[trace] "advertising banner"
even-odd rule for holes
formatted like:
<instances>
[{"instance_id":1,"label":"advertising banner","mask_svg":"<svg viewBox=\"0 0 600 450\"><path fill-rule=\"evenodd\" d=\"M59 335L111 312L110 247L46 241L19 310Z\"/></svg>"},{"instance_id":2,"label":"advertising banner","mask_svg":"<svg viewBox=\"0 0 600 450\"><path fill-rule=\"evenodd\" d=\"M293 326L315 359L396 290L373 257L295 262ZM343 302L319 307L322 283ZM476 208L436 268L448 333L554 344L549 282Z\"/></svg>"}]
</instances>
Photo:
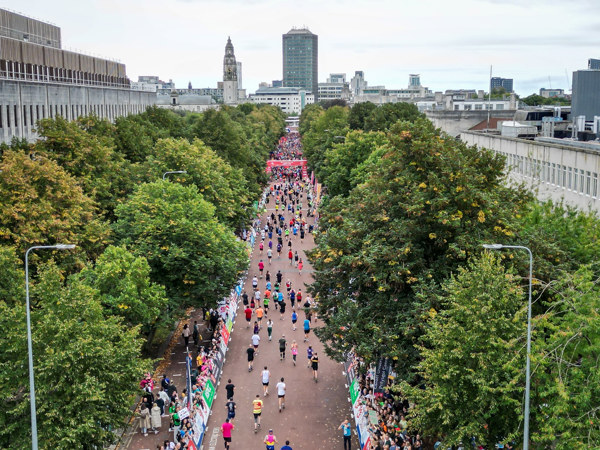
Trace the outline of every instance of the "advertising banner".
<instances>
[{"instance_id":1,"label":"advertising banner","mask_svg":"<svg viewBox=\"0 0 600 450\"><path fill-rule=\"evenodd\" d=\"M206 404L209 409L210 407L211 409L215 394L215 388L213 384L209 378L206 383L205 388L202 394L203 397Z\"/></svg>"},{"instance_id":2,"label":"advertising banner","mask_svg":"<svg viewBox=\"0 0 600 450\"><path fill-rule=\"evenodd\" d=\"M392 360L389 358L379 358L377 364L375 373L374 388L374 394L383 394L384 389L387 385L388 377L390 375L392 368Z\"/></svg>"},{"instance_id":3,"label":"advertising banner","mask_svg":"<svg viewBox=\"0 0 600 450\"><path fill-rule=\"evenodd\" d=\"M266 172L269 173L272 171L273 167L282 167L303 166L304 168L308 165L306 160L268 160L266 164Z\"/></svg>"},{"instance_id":4,"label":"advertising banner","mask_svg":"<svg viewBox=\"0 0 600 450\"><path fill-rule=\"evenodd\" d=\"M354 379L351 384L350 387L350 391L351 401L352 405L354 405L360 396L360 386L357 380L358 379Z\"/></svg>"}]
</instances>

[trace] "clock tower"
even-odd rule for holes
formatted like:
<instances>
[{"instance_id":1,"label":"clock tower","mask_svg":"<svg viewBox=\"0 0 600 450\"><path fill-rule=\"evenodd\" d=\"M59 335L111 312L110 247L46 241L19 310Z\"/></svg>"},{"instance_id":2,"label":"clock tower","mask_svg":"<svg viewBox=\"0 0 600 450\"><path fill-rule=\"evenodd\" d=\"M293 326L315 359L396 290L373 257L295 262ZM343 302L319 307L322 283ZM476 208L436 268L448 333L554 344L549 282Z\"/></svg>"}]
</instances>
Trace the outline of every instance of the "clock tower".
<instances>
[{"instance_id":1,"label":"clock tower","mask_svg":"<svg viewBox=\"0 0 600 450\"><path fill-rule=\"evenodd\" d=\"M225 53L223 67L223 98L225 104L237 104L238 100L238 86L237 65L234 53L234 49L229 36L225 49Z\"/></svg>"}]
</instances>

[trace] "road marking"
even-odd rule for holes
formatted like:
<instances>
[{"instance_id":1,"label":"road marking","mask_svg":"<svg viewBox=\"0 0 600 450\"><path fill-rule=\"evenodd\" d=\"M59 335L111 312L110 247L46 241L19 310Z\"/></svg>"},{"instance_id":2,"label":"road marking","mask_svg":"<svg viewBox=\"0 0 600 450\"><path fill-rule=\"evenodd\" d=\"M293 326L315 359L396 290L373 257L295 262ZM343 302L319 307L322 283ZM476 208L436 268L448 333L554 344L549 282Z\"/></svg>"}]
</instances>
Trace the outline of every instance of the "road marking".
<instances>
[{"instance_id":1,"label":"road marking","mask_svg":"<svg viewBox=\"0 0 600 450\"><path fill-rule=\"evenodd\" d=\"M218 442L219 432L219 428L215 427L214 427L211 435L208 449L211 450L215 450L217 446Z\"/></svg>"}]
</instances>

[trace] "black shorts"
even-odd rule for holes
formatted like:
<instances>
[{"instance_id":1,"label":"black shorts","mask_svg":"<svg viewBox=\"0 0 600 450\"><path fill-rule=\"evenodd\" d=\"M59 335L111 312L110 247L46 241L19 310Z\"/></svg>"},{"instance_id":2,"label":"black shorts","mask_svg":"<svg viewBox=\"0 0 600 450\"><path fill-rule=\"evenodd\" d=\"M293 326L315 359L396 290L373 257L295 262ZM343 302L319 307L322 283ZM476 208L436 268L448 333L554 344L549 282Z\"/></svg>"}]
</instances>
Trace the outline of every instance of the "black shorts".
<instances>
[{"instance_id":1,"label":"black shorts","mask_svg":"<svg viewBox=\"0 0 600 450\"><path fill-rule=\"evenodd\" d=\"M256 419L261 416L261 413L253 413L254 417L254 419Z\"/></svg>"},{"instance_id":2,"label":"black shorts","mask_svg":"<svg viewBox=\"0 0 600 450\"><path fill-rule=\"evenodd\" d=\"M232 438L230 437L224 437L224 441L230 443L232 442Z\"/></svg>"},{"instance_id":3,"label":"black shorts","mask_svg":"<svg viewBox=\"0 0 600 450\"><path fill-rule=\"evenodd\" d=\"M262 382L263 386L268 386L269 384L269 382L263 382L263 384Z\"/></svg>"},{"instance_id":4,"label":"black shorts","mask_svg":"<svg viewBox=\"0 0 600 450\"><path fill-rule=\"evenodd\" d=\"M317 371L318 369L318 362L317 364L313 363L312 364L312 370L313 370Z\"/></svg>"},{"instance_id":5,"label":"black shorts","mask_svg":"<svg viewBox=\"0 0 600 450\"><path fill-rule=\"evenodd\" d=\"M278 398L284 398L285 397L285 393L284 395L278 395Z\"/></svg>"}]
</instances>

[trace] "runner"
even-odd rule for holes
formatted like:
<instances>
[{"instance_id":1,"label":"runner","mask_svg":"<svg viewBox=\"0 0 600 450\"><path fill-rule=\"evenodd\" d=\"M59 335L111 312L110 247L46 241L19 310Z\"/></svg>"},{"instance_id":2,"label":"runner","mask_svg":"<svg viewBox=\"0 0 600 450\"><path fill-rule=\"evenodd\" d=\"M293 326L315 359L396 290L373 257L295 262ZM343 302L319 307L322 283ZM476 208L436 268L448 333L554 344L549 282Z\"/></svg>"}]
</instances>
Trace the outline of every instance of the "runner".
<instances>
[{"instance_id":1,"label":"runner","mask_svg":"<svg viewBox=\"0 0 600 450\"><path fill-rule=\"evenodd\" d=\"M256 433L260 427L260 419L262 411L263 403L261 399L259 394L257 394L255 399L253 401L253 405L254 427L254 432Z\"/></svg>"},{"instance_id":2,"label":"runner","mask_svg":"<svg viewBox=\"0 0 600 450\"><path fill-rule=\"evenodd\" d=\"M297 251L295 251L294 256L294 265L297 266L299 261L299 256Z\"/></svg>"},{"instance_id":3,"label":"runner","mask_svg":"<svg viewBox=\"0 0 600 450\"><path fill-rule=\"evenodd\" d=\"M229 449L229 445L232 441L232 438L231 433L234 428L233 424L232 423L231 424L229 419L226 419L225 423L223 423L221 429L224 440L224 443L225 449Z\"/></svg>"},{"instance_id":4,"label":"runner","mask_svg":"<svg viewBox=\"0 0 600 450\"><path fill-rule=\"evenodd\" d=\"M264 310L259 306L258 307L255 311L255 314L257 318L258 323L260 328L262 328L262 319L264 314Z\"/></svg>"},{"instance_id":5,"label":"runner","mask_svg":"<svg viewBox=\"0 0 600 450\"><path fill-rule=\"evenodd\" d=\"M292 327L293 331L296 331L296 325L298 317L298 316L295 309L294 308L291 317L292 323Z\"/></svg>"},{"instance_id":6,"label":"runner","mask_svg":"<svg viewBox=\"0 0 600 450\"><path fill-rule=\"evenodd\" d=\"M282 320L284 319L284 315L286 307L286 303L283 300L279 302L279 306L281 315L280 320Z\"/></svg>"},{"instance_id":7,"label":"runner","mask_svg":"<svg viewBox=\"0 0 600 450\"><path fill-rule=\"evenodd\" d=\"M272 337L273 323L271 319L268 319L267 324L268 340L271 341L272 339Z\"/></svg>"},{"instance_id":8,"label":"runner","mask_svg":"<svg viewBox=\"0 0 600 450\"><path fill-rule=\"evenodd\" d=\"M251 339L252 339L252 344L254 348L256 356L259 353L258 348L260 341L260 337L257 333L253 335Z\"/></svg>"},{"instance_id":9,"label":"runner","mask_svg":"<svg viewBox=\"0 0 600 450\"><path fill-rule=\"evenodd\" d=\"M263 395L266 396L268 395L268 388L269 382L270 372L267 367L268 366L264 366L264 369L261 374L262 379L263 391Z\"/></svg>"},{"instance_id":10,"label":"runner","mask_svg":"<svg viewBox=\"0 0 600 450\"><path fill-rule=\"evenodd\" d=\"M272 250L270 248L267 250L268 262L269 260L269 265L271 265L272 261Z\"/></svg>"},{"instance_id":11,"label":"runner","mask_svg":"<svg viewBox=\"0 0 600 450\"><path fill-rule=\"evenodd\" d=\"M285 359L285 352L287 343L284 335L283 334L279 341L280 360L283 361L281 360Z\"/></svg>"},{"instance_id":12,"label":"runner","mask_svg":"<svg viewBox=\"0 0 600 450\"><path fill-rule=\"evenodd\" d=\"M313 355L313 350L311 346L308 346L307 351L307 356L308 362L307 367L310 368L311 366L311 359Z\"/></svg>"},{"instance_id":13,"label":"runner","mask_svg":"<svg viewBox=\"0 0 600 450\"><path fill-rule=\"evenodd\" d=\"M228 383L225 387L227 394L227 400L229 400L233 399L235 386L236 385L232 384L232 380L230 379L228 379Z\"/></svg>"},{"instance_id":14,"label":"runner","mask_svg":"<svg viewBox=\"0 0 600 450\"><path fill-rule=\"evenodd\" d=\"M315 382L318 382L318 366L319 360L316 352L314 352L312 357L310 361L311 361L311 365L313 372L313 377Z\"/></svg>"},{"instance_id":15,"label":"runner","mask_svg":"<svg viewBox=\"0 0 600 450\"><path fill-rule=\"evenodd\" d=\"M305 336L304 337L304 342L308 342L308 338L310 331L310 322L307 317L307 319L304 320L303 327Z\"/></svg>"},{"instance_id":16,"label":"runner","mask_svg":"<svg viewBox=\"0 0 600 450\"><path fill-rule=\"evenodd\" d=\"M261 280L263 276L264 264L262 258L258 264L260 275ZM262 243L261 244L262 246Z\"/></svg>"},{"instance_id":17,"label":"runner","mask_svg":"<svg viewBox=\"0 0 600 450\"><path fill-rule=\"evenodd\" d=\"M298 263L299 275L302 275L303 263L302 259L300 258L299 262Z\"/></svg>"},{"instance_id":18,"label":"runner","mask_svg":"<svg viewBox=\"0 0 600 450\"><path fill-rule=\"evenodd\" d=\"M253 370L253 366L254 356L255 351L252 344L250 344L248 349L247 350L248 367L248 371L251 372Z\"/></svg>"},{"instance_id":19,"label":"runner","mask_svg":"<svg viewBox=\"0 0 600 450\"><path fill-rule=\"evenodd\" d=\"M226 406L228 414L227 418L232 425L235 417L236 404L233 400L233 398L232 398L227 401Z\"/></svg>"},{"instance_id":20,"label":"runner","mask_svg":"<svg viewBox=\"0 0 600 450\"><path fill-rule=\"evenodd\" d=\"M291 249L290 249L288 253L288 258L290 262L290 265L293 265L293 253Z\"/></svg>"},{"instance_id":21,"label":"runner","mask_svg":"<svg viewBox=\"0 0 600 450\"><path fill-rule=\"evenodd\" d=\"M261 241L259 245L260 254L262 255L264 246L263 241Z\"/></svg>"},{"instance_id":22,"label":"runner","mask_svg":"<svg viewBox=\"0 0 600 450\"><path fill-rule=\"evenodd\" d=\"M258 286L258 279L256 275L255 274L252 280L252 285L254 289L255 290L256 290Z\"/></svg>"},{"instance_id":23,"label":"runner","mask_svg":"<svg viewBox=\"0 0 600 450\"><path fill-rule=\"evenodd\" d=\"M294 308L296 296L294 289L291 289L290 293L289 294L290 301L291 303L291 307Z\"/></svg>"},{"instance_id":24,"label":"runner","mask_svg":"<svg viewBox=\"0 0 600 450\"><path fill-rule=\"evenodd\" d=\"M282 376L280 382L276 385L278 397L279 412L281 413L282 412L282 408L285 409L285 394L286 386L284 382L284 378Z\"/></svg>"},{"instance_id":25,"label":"runner","mask_svg":"<svg viewBox=\"0 0 600 450\"><path fill-rule=\"evenodd\" d=\"M341 423L341 425L337 428L343 430L344 450L351 450L351 426L348 419Z\"/></svg>"},{"instance_id":26,"label":"runner","mask_svg":"<svg viewBox=\"0 0 600 450\"><path fill-rule=\"evenodd\" d=\"M252 315L252 310L248 305L244 311L247 324L247 328L250 328Z\"/></svg>"},{"instance_id":27,"label":"runner","mask_svg":"<svg viewBox=\"0 0 600 450\"><path fill-rule=\"evenodd\" d=\"M294 366L296 366L296 363L298 351L298 345L296 341L294 339L291 346L291 350L293 361Z\"/></svg>"},{"instance_id":28,"label":"runner","mask_svg":"<svg viewBox=\"0 0 600 450\"><path fill-rule=\"evenodd\" d=\"M273 433L273 429L270 429L268 435L266 435L264 441L263 441L266 445L266 450L275 450L275 444L278 442L276 438Z\"/></svg>"},{"instance_id":29,"label":"runner","mask_svg":"<svg viewBox=\"0 0 600 450\"><path fill-rule=\"evenodd\" d=\"M291 441L287 440L286 439L284 447L283 445L280 450L293 450L291 446L290 447L290 442Z\"/></svg>"}]
</instances>

